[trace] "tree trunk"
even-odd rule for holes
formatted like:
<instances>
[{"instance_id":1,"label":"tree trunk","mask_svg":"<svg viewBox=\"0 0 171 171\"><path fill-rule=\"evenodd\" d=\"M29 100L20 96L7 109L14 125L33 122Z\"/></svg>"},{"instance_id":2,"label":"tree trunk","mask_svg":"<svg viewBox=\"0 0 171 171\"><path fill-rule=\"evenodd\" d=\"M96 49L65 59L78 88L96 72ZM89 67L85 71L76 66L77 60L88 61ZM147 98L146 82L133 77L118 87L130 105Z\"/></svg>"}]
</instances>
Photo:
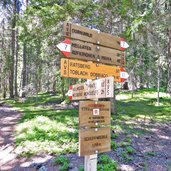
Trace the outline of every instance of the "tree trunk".
<instances>
[{"instance_id":1,"label":"tree trunk","mask_svg":"<svg viewBox=\"0 0 171 171\"><path fill-rule=\"evenodd\" d=\"M52 86L53 90L54 95L56 93L56 89L57 83L56 75L54 75L53 82L53 88Z\"/></svg>"},{"instance_id":2,"label":"tree trunk","mask_svg":"<svg viewBox=\"0 0 171 171\"><path fill-rule=\"evenodd\" d=\"M23 49L23 63L22 76L22 95L20 96L25 97L26 94L25 93L26 79L26 42L24 42Z\"/></svg>"},{"instance_id":3,"label":"tree trunk","mask_svg":"<svg viewBox=\"0 0 171 171\"><path fill-rule=\"evenodd\" d=\"M144 88L144 77L143 79L144 75L142 73L144 63L143 62L142 58L142 54L140 54L139 59L140 70L141 72L139 76L140 86L139 88L142 89Z\"/></svg>"},{"instance_id":4,"label":"tree trunk","mask_svg":"<svg viewBox=\"0 0 171 171\"><path fill-rule=\"evenodd\" d=\"M62 99L65 100L65 79L63 78L60 80L62 81L61 88L62 95Z\"/></svg>"},{"instance_id":5,"label":"tree trunk","mask_svg":"<svg viewBox=\"0 0 171 171\"><path fill-rule=\"evenodd\" d=\"M14 96L14 67L15 51L15 34L16 18L16 1L18 0L14 0L13 11L12 27L12 45L11 43L12 51L12 55L9 57L11 58L9 62L10 62L10 66L9 70L10 68L9 75L9 83L10 97L13 98Z\"/></svg>"},{"instance_id":6,"label":"tree trunk","mask_svg":"<svg viewBox=\"0 0 171 171\"><path fill-rule=\"evenodd\" d=\"M168 82L167 89L170 95L170 96L171 97L171 27L169 30L169 36L168 51ZM170 97L170 100L171 100L171 98Z\"/></svg>"},{"instance_id":7,"label":"tree trunk","mask_svg":"<svg viewBox=\"0 0 171 171\"><path fill-rule=\"evenodd\" d=\"M160 104L160 59L158 59L158 67L157 80L157 106L161 105Z\"/></svg>"},{"instance_id":8,"label":"tree trunk","mask_svg":"<svg viewBox=\"0 0 171 171\"><path fill-rule=\"evenodd\" d=\"M1 65L2 67L2 71L1 69L2 75L0 75L1 76L2 84L2 91L3 97L5 100L6 96L7 87L6 76L6 70L3 68L5 68L4 64L5 66L6 55L5 48L4 43L5 45L4 40L5 35L4 30L5 30L4 25L4 18L2 21L2 47L1 45L2 49L2 59L1 57L2 61Z\"/></svg>"},{"instance_id":9,"label":"tree trunk","mask_svg":"<svg viewBox=\"0 0 171 171\"><path fill-rule=\"evenodd\" d=\"M110 98L111 106L111 114L113 115L117 115L117 111L118 113L117 108L117 103L116 99L115 86L115 82L114 85L114 97L112 98Z\"/></svg>"},{"instance_id":10,"label":"tree trunk","mask_svg":"<svg viewBox=\"0 0 171 171\"><path fill-rule=\"evenodd\" d=\"M15 77L14 81L16 82L14 82L15 88L15 96L18 97L18 85L17 81L18 69L18 53L19 49L18 38L18 30L17 28L16 35L16 52L15 65Z\"/></svg>"},{"instance_id":11,"label":"tree trunk","mask_svg":"<svg viewBox=\"0 0 171 171\"><path fill-rule=\"evenodd\" d=\"M117 105L115 91L114 93L114 97L110 99L111 105L111 113L114 115L118 114L117 113Z\"/></svg>"},{"instance_id":12,"label":"tree trunk","mask_svg":"<svg viewBox=\"0 0 171 171\"><path fill-rule=\"evenodd\" d=\"M22 76L22 83L21 81L22 86L21 84L22 90L21 96L23 99L26 95L26 89L25 91L27 78L26 76L27 72L27 47L26 40L24 40L23 45L23 61ZM28 4L28 0L25 1L26 5L26 9L27 11ZM24 31L26 35L26 30L24 30Z\"/></svg>"},{"instance_id":13,"label":"tree trunk","mask_svg":"<svg viewBox=\"0 0 171 171\"><path fill-rule=\"evenodd\" d=\"M37 53L36 68L36 81L35 79L36 83L36 89L37 95L41 90L41 86L42 72L42 63L40 59L39 61L39 57L41 53L41 40L39 39L38 38L37 50L36 54Z\"/></svg>"},{"instance_id":14,"label":"tree trunk","mask_svg":"<svg viewBox=\"0 0 171 171\"><path fill-rule=\"evenodd\" d=\"M2 39L1 48L0 62L0 95L2 93L3 83L3 60L4 54L3 56L4 46L4 25L2 25ZM2 20L2 24L4 23L4 20Z\"/></svg>"},{"instance_id":15,"label":"tree trunk","mask_svg":"<svg viewBox=\"0 0 171 171\"><path fill-rule=\"evenodd\" d=\"M6 97L7 85L6 87L7 83L6 78L4 78L3 85L3 96L4 100Z\"/></svg>"},{"instance_id":16,"label":"tree trunk","mask_svg":"<svg viewBox=\"0 0 171 171\"><path fill-rule=\"evenodd\" d=\"M15 96L18 97L18 60L19 46L19 30L17 27L16 32L16 51L15 56L16 54L15 63L15 77L14 81L15 89ZM18 22L19 16L19 10L17 10L16 13L17 14L16 19Z\"/></svg>"}]
</instances>

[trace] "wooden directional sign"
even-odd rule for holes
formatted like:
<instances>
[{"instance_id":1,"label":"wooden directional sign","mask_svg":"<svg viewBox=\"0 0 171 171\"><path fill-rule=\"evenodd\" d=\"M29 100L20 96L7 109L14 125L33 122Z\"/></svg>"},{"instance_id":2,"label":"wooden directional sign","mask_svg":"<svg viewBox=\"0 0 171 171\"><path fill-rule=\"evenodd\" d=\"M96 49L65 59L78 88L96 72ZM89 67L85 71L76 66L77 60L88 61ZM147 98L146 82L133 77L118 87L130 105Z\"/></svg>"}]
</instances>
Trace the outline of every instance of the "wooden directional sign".
<instances>
[{"instance_id":1,"label":"wooden directional sign","mask_svg":"<svg viewBox=\"0 0 171 171\"><path fill-rule=\"evenodd\" d=\"M98 127L104 125L110 125L110 119L111 107L111 103L107 101L96 101L98 102L92 101L80 101L79 104L79 126L82 127Z\"/></svg>"},{"instance_id":2,"label":"wooden directional sign","mask_svg":"<svg viewBox=\"0 0 171 171\"><path fill-rule=\"evenodd\" d=\"M64 24L64 35L65 37L79 40L92 43L95 44L120 50L125 50L125 49L130 46L125 42L126 41L122 38L121 38L105 33L101 32L77 25L66 22Z\"/></svg>"},{"instance_id":3,"label":"wooden directional sign","mask_svg":"<svg viewBox=\"0 0 171 171\"><path fill-rule=\"evenodd\" d=\"M71 78L75 78L90 79L94 79L107 77L112 76L114 77L114 81L116 82L120 82L124 81L122 79L121 70L123 69L115 66L111 66L94 63L80 61L74 60L65 59L61 59L61 76Z\"/></svg>"},{"instance_id":4,"label":"wooden directional sign","mask_svg":"<svg viewBox=\"0 0 171 171\"><path fill-rule=\"evenodd\" d=\"M57 46L58 48L66 57L71 58L79 59L89 61L93 61L102 63L106 64L122 66L125 66L126 64L124 52L117 50L101 46L95 45L91 43L87 43L82 41L66 39L66 40L61 43L60 42Z\"/></svg>"},{"instance_id":5,"label":"wooden directional sign","mask_svg":"<svg viewBox=\"0 0 171 171\"><path fill-rule=\"evenodd\" d=\"M112 77L109 77L105 78L99 79L92 81L88 81L84 83L70 86L70 91L69 89L68 95L70 98L70 100L74 100L89 99L106 98L110 98L114 97L114 78Z\"/></svg>"},{"instance_id":6,"label":"wooden directional sign","mask_svg":"<svg viewBox=\"0 0 171 171\"><path fill-rule=\"evenodd\" d=\"M82 156L94 154L98 154L104 152L110 151L111 149L111 140L110 128L97 128L93 129L84 129L79 131L79 156Z\"/></svg>"}]
</instances>

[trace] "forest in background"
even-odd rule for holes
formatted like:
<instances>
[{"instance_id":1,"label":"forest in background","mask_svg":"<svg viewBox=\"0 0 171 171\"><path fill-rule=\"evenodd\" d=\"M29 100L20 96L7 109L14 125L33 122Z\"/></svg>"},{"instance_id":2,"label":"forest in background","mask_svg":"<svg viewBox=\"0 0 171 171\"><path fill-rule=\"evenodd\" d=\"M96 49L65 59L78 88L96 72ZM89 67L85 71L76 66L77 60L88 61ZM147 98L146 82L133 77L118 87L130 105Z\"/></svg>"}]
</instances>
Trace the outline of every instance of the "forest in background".
<instances>
[{"instance_id":1,"label":"forest in background","mask_svg":"<svg viewBox=\"0 0 171 171\"><path fill-rule=\"evenodd\" d=\"M68 90L70 84L76 83L77 79L60 78L60 63L61 53L57 50L56 45L64 39L62 35L63 26L63 22L67 21L81 25L92 29L94 28L107 33L125 38L129 45L129 47L126 52L126 70L129 75L128 84L130 90L135 90L141 88L156 88L171 94L171 4L170 0L85 0L0 0L0 98L26 97L35 95L41 92L45 92L60 93L65 100L65 95Z\"/></svg>"}]
</instances>

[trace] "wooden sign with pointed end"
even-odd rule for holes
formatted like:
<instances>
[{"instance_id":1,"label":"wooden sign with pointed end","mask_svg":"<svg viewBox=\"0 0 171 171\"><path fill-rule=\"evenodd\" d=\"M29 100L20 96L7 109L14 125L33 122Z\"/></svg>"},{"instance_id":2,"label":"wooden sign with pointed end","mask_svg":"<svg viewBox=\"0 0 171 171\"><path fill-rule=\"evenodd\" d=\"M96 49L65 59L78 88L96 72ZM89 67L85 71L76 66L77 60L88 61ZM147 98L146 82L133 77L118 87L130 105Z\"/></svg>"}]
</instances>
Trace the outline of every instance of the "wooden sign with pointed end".
<instances>
[{"instance_id":1,"label":"wooden sign with pointed end","mask_svg":"<svg viewBox=\"0 0 171 171\"><path fill-rule=\"evenodd\" d=\"M71 51L71 40L69 39L67 39L57 45L57 48L65 55L63 56L70 57Z\"/></svg>"},{"instance_id":2,"label":"wooden sign with pointed end","mask_svg":"<svg viewBox=\"0 0 171 171\"><path fill-rule=\"evenodd\" d=\"M102 63L111 65L120 66L124 67L126 64L125 55L122 51L114 49L101 46L90 43L84 42L83 41L66 39L66 40L61 43L58 44L57 47L64 55L65 57L70 58L78 59L86 61L90 61Z\"/></svg>"},{"instance_id":3,"label":"wooden sign with pointed end","mask_svg":"<svg viewBox=\"0 0 171 171\"><path fill-rule=\"evenodd\" d=\"M79 40L86 42L92 43L98 45L105 46L103 47L108 47L114 49L122 50L122 51L129 47L129 46L124 39L117 36L114 36L110 34L91 29L74 24L66 22L64 24L64 37Z\"/></svg>"},{"instance_id":4,"label":"wooden sign with pointed end","mask_svg":"<svg viewBox=\"0 0 171 171\"><path fill-rule=\"evenodd\" d=\"M61 75L62 77L73 78L92 79L103 78L113 76L115 82L122 82L126 80L125 76L129 76L124 74L126 74L124 69L119 67L106 65L95 63L85 62L76 60L66 59L62 58L64 59L61 59Z\"/></svg>"}]
</instances>

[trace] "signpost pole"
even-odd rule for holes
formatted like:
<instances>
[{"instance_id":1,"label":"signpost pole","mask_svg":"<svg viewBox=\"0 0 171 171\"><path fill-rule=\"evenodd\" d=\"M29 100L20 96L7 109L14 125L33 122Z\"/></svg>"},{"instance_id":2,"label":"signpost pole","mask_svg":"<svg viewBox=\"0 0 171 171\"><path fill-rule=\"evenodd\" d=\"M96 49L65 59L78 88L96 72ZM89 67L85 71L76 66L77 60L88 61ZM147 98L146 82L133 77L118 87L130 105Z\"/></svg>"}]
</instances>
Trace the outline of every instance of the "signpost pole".
<instances>
[{"instance_id":1,"label":"signpost pole","mask_svg":"<svg viewBox=\"0 0 171 171\"><path fill-rule=\"evenodd\" d=\"M97 171L97 154L92 154L94 155L86 155L84 159L85 164L84 165L85 168L83 169L86 171ZM93 101L97 102L99 100L97 99L93 99Z\"/></svg>"},{"instance_id":2,"label":"signpost pole","mask_svg":"<svg viewBox=\"0 0 171 171\"><path fill-rule=\"evenodd\" d=\"M97 171L97 154L92 154L94 155L86 155L84 158L84 170L87 171Z\"/></svg>"}]
</instances>

